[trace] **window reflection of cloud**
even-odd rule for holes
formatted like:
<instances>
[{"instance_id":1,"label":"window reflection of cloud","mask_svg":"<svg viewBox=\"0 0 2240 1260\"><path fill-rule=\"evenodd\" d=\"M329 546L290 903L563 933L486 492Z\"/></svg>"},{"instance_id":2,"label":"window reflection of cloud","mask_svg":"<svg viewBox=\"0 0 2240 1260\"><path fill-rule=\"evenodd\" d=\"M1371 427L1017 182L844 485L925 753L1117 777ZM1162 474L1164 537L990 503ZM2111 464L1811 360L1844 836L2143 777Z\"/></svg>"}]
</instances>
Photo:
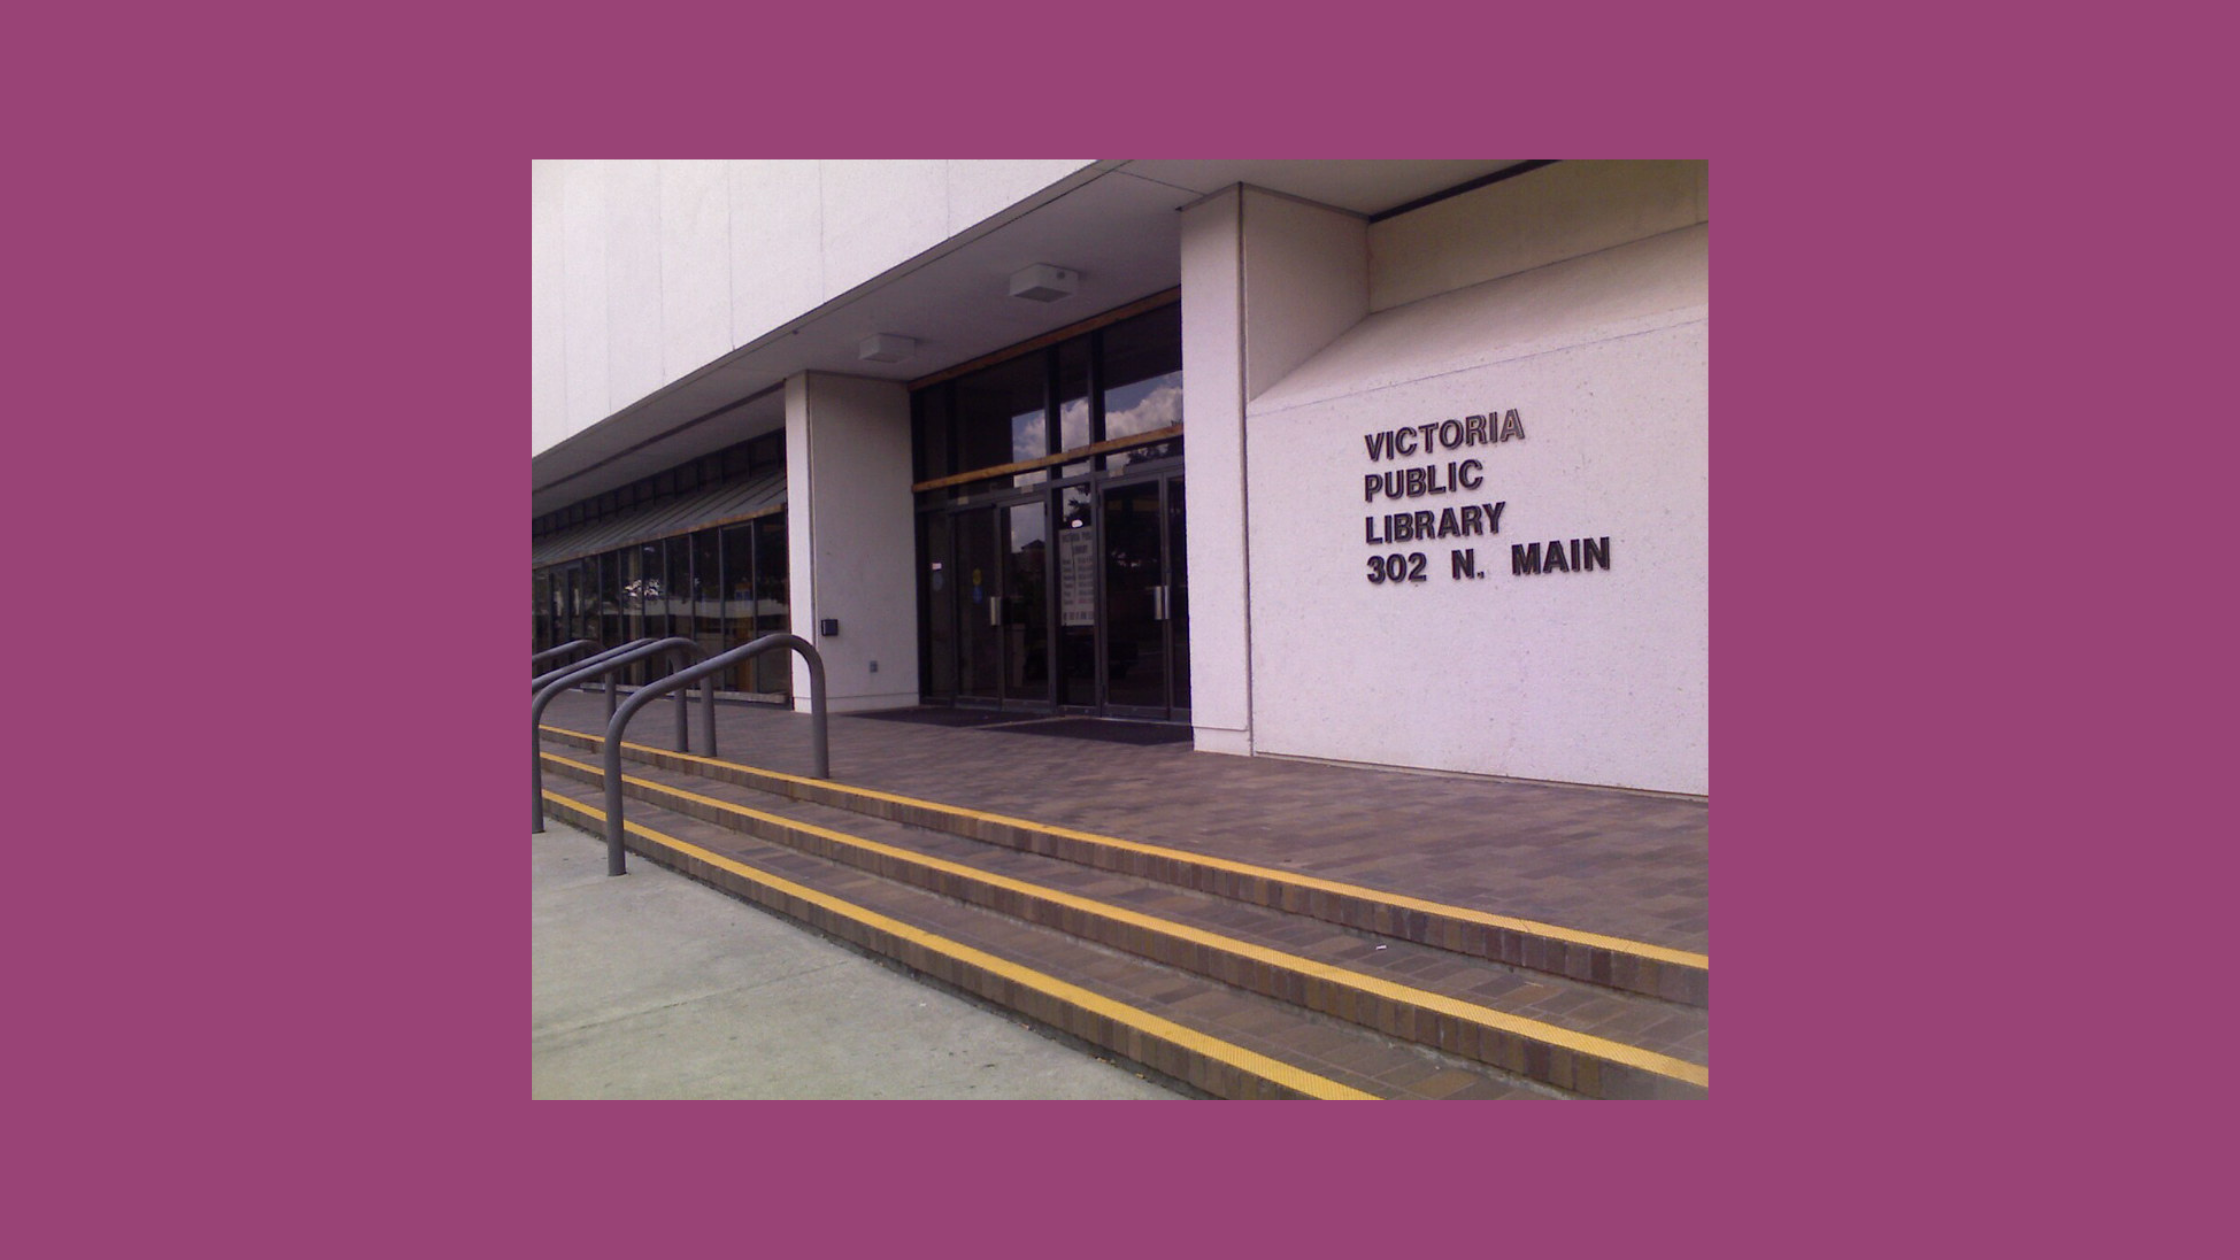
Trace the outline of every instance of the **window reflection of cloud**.
<instances>
[{"instance_id":1,"label":"window reflection of cloud","mask_svg":"<svg viewBox=\"0 0 2240 1260\"><path fill-rule=\"evenodd\" d=\"M1077 399L1061 404L1061 438L1064 450L1071 450L1089 444L1090 410L1086 399Z\"/></svg>"},{"instance_id":2,"label":"window reflection of cloud","mask_svg":"<svg viewBox=\"0 0 2240 1260\"><path fill-rule=\"evenodd\" d=\"M1116 388L1107 392L1107 415L1106 430L1108 438L1128 436L1169 426L1182 421L1181 372L1172 372L1162 376Z\"/></svg>"},{"instance_id":3,"label":"window reflection of cloud","mask_svg":"<svg viewBox=\"0 0 2240 1260\"><path fill-rule=\"evenodd\" d=\"M1021 461L1041 457L1046 453L1046 417L1041 411L1017 415L1012 419L1013 439L1013 461Z\"/></svg>"}]
</instances>

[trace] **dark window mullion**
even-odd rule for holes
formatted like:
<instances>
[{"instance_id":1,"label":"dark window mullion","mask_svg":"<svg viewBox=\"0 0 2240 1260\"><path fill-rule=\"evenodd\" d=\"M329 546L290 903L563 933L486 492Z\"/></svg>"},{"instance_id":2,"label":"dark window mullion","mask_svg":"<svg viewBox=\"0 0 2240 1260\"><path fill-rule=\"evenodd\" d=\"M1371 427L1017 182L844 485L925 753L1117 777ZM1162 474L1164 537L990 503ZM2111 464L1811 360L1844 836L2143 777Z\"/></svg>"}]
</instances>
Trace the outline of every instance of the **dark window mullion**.
<instances>
[{"instance_id":1,"label":"dark window mullion","mask_svg":"<svg viewBox=\"0 0 2240 1260\"><path fill-rule=\"evenodd\" d=\"M1088 392L1090 409L1091 445L1105 441L1105 418L1103 392L1105 373L1103 358L1103 332L1099 329L1089 334Z\"/></svg>"},{"instance_id":2,"label":"dark window mullion","mask_svg":"<svg viewBox=\"0 0 2240 1260\"><path fill-rule=\"evenodd\" d=\"M1045 446L1041 456L1048 457L1060 454L1063 448L1062 425L1060 414L1060 379L1057 347L1053 346L1041 352L1043 364L1043 385L1045 420Z\"/></svg>"}]
</instances>

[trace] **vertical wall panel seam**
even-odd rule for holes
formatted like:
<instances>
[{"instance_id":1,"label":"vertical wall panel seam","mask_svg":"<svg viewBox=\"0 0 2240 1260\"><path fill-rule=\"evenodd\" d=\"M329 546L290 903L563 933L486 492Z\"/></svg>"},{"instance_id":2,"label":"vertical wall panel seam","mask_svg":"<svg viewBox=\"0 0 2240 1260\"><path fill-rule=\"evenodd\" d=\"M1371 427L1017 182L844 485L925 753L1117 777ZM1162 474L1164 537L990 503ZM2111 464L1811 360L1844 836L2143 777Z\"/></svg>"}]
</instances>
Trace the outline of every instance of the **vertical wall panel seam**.
<instances>
[{"instance_id":1,"label":"vertical wall panel seam","mask_svg":"<svg viewBox=\"0 0 2240 1260\"><path fill-rule=\"evenodd\" d=\"M666 332L668 278L665 258L669 234L663 185L665 160L656 159L653 166L655 201L656 244L658 252L656 260L657 340L660 350L658 358L660 375L653 387L657 390L681 373L672 371L668 356L670 352Z\"/></svg>"},{"instance_id":2,"label":"vertical wall panel seam","mask_svg":"<svg viewBox=\"0 0 2240 1260\"><path fill-rule=\"evenodd\" d=\"M599 402L600 416L612 416L618 409L614 402L616 371L615 293L621 287L616 282L613 260L619 238L613 224L616 179L613 160L602 160L601 188L604 193L599 224L602 240L603 306L600 313L601 351L603 366L603 393Z\"/></svg>"},{"instance_id":3,"label":"vertical wall panel seam","mask_svg":"<svg viewBox=\"0 0 2240 1260\"><path fill-rule=\"evenodd\" d=\"M568 434L572 415L569 387L569 332L568 275L567 192L569 167L563 163L555 163L559 173L559 195L557 199L557 213L559 220L559 255L556 268L560 275L560 301L559 305L561 377L560 428L563 442Z\"/></svg>"},{"instance_id":4,"label":"vertical wall panel seam","mask_svg":"<svg viewBox=\"0 0 2240 1260\"><path fill-rule=\"evenodd\" d=\"M1250 534L1248 427L1247 403L1249 358L1246 280L1245 187L1240 184L1237 190L1237 215L1235 220L1237 327L1238 335L1237 390L1239 498L1240 508L1239 532L1242 545L1241 582L1243 590L1243 627L1246 638L1245 690L1246 694L1245 744L1247 755L1253 755L1256 747L1254 640L1252 622L1251 588L1253 555Z\"/></svg>"},{"instance_id":5,"label":"vertical wall panel seam","mask_svg":"<svg viewBox=\"0 0 2240 1260\"><path fill-rule=\"evenodd\" d=\"M733 230L735 198L731 195L731 178L737 166L736 159L724 162L723 201L726 223L726 248L724 256L727 295L725 353L739 348L736 319L736 293L737 263Z\"/></svg>"}]
</instances>

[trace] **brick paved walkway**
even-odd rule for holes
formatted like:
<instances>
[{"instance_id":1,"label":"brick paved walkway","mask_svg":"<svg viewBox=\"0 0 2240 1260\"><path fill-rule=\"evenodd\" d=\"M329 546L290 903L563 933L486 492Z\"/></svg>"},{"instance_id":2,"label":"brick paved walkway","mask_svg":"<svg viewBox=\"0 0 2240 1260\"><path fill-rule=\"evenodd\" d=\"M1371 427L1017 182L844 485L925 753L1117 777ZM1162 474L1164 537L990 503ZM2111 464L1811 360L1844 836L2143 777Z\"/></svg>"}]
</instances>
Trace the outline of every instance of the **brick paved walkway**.
<instances>
[{"instance_id":1,"label":"brick paved walkway","mask_svg":"<svg viewBox=\"0 0 2240 1260\"><path fill-rule=\"evenodd\" d=\"M954 729L841 715L830 720L832 775L847 783L1281 869L1707 954L1707 802L1587 787L1522 783L1190 752L1188 744L1141 746L1033 735L987 727ZM796 774L810 772L809 719L780 709L728 703L717 706L721 758ZM603 697L573 693L558 698L546 712L547 724L597 734L606 726ZM670 748L674 730L666 700L633 720L629 741Z\"/></svg>"}]
</instances>

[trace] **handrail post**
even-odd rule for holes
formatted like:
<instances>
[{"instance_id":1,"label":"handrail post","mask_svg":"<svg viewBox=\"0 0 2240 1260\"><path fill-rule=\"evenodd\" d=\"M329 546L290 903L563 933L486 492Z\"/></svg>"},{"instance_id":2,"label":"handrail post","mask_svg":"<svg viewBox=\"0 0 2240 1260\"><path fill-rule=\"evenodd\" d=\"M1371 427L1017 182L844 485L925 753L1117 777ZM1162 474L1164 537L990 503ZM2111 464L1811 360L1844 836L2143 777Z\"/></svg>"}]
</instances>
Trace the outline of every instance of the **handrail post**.
<instances>
[{"instance_id":1,"label":"handrail post","mask_svg":"<svg viewBox=\"0 0 2240 1260\"><path fill-rule=\"evenodd\" d=\"M626 875L621 750L628 724L635 713L667 692L680 693L694 681L702 682L710 713L708 732L711 757L714 750L712 678L724 668L771 650L787 649L801 654L808 664L811 682L811 710L815 778L831 778L826 713L828 709L823 661L813 645L795 635L780 633L763 637L672 674L635 692L610 721L602 745L602 775L605 791L605 821L609 876Z\"/></svg>"},{"instance_id":2,"label":"handrail post","mask_svg":"<svg viewBox=\"0 0 2240 1260\"><path fill-rule=\"evenodd\" d=\"M715 675L702 679L703 732L706 756L712 760L717 756L716 731L716 690Z\"/></svg>"},{"instance_id":3,"label":"handrail post","mask_svg":"<svg viewBox=\"0 0 2240 1260\"><path fill-rule=\"evenodd\" d=\"M825 669L820 655L812 648L804 644L802 653L807 663L810 676L811 700L812 737L814 748L814 778L830 779L830 768L827 720L828 712Z\"/></svg>"}]
</instances>

